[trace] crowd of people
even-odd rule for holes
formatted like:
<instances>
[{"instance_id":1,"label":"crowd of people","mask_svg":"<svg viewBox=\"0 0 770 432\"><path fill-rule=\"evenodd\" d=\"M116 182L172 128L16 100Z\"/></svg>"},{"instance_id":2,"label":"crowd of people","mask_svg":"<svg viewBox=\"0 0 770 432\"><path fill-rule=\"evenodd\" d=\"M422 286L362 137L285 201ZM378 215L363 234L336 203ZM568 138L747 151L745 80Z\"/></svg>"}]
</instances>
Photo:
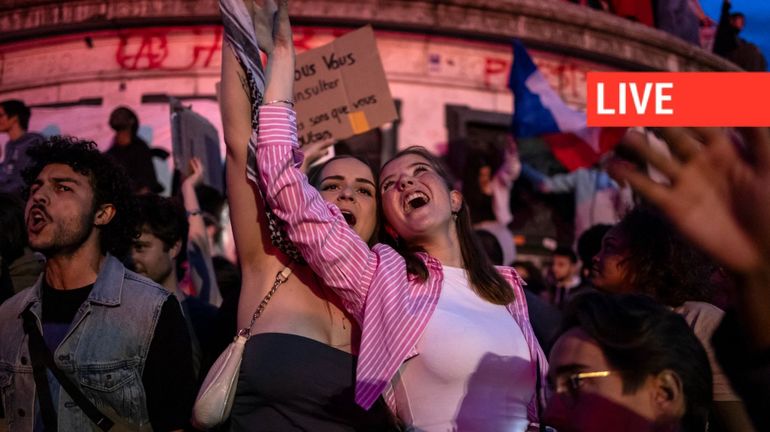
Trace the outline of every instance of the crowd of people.
<instances>
[{"instance_id":1,"label":"crowd of people","mask_svg":"<svg viewBox=\"0 0 770 432\"><path fill-rule=\"evenodd\" d=\"M403 149L378 168L352 155L338 156L310 168L298 144L293 92L295 58L286 0L271 9L254 2L221 1L225 33L220 94L226 153L226 203L237 249L237 264L219 253L224 199L203 185L206 167L193 157L172 197L162 197L147 143L137 136L138 118L128 107L118 107L108 120L116 133L112 148L103 154L92 141L71 137L45 137L27 131L31 112L20 100L0 101L0 131L8 135L0 176L0 431L193 430L192 409L201 382L238 329L247 336L230 412L219 430L248 431L546 431L770 431L770 252L770 130L663 129L653 132L667 143L673 157L648 147L645 135L629 130L618 153L633 155L633 163L615 161L551 178L520 160L514 140L509 141L499 167L479 158L465 174L461 188L439 158L420 146ZM545 267L517 256L512 232L511 191L516 181L529 181L540 194L571 192L575 198L575 243L554 247ZM653 166L668 181L652 180L640 166Z\"/></svg>"},{"instance_id":2,"label":"crowd of people","mask_svg":"<svg viewBox=\"0 0 770 432\"><path fill-rule=\"evenodd\" d=\"M568 0L571 2L603 11L662 30L694 45L699 46L731 61L746 71L763 72L767 70L767 61L758 46L740 37L739 33L743 30L747 17L741 12L731 12L731 0L723 0L719 18L716 22L704 12L699 0Z\"/></svg>"}]
</instances>

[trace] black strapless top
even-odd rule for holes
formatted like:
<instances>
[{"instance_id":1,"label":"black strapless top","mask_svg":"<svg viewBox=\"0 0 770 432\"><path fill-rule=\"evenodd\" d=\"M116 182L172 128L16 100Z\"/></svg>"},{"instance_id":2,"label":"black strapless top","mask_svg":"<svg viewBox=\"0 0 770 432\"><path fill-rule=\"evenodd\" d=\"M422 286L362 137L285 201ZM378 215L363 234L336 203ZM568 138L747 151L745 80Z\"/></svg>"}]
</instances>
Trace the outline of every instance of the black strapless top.
<instances>
[{"instance_id":1,"label":"black strapless top","mask_svg":"<svg viewBox=\"0 0 770 432\"><path fill-rule=\"evenodd\" d=\"M368 412L355 403L354 396L356 357L350 354L314 340L296 335L277 333L263 333L251 336L245 346L231 417L231 431L388 431L397 430L385 402L380 398Z\"/></svg>"}]
</instances>

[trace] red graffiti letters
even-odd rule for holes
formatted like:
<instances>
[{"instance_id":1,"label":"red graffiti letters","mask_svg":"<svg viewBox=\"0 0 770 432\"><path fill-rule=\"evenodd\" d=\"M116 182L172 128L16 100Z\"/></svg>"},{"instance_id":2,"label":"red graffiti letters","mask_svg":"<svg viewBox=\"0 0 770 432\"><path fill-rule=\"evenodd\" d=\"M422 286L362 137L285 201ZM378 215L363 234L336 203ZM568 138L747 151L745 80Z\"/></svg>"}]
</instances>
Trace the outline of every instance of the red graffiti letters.
<instances>
[{"instance_id":1,"label":"red graffiti letters","mask_svg":"<svg viewBox=\"0 0 770 432\"><path fill-rule=\"evenodd\" d=\"M168 39L179 35L179 29L150 29L121 35L116 53L116 61L121 68L127 70L150 70L179 71L210 67L216 54L221 50L222 27L201 28L185 29L196 42L181 52L171 52ZM174 50L183 44L173 46Z\"/></svg>"}]
</instances>

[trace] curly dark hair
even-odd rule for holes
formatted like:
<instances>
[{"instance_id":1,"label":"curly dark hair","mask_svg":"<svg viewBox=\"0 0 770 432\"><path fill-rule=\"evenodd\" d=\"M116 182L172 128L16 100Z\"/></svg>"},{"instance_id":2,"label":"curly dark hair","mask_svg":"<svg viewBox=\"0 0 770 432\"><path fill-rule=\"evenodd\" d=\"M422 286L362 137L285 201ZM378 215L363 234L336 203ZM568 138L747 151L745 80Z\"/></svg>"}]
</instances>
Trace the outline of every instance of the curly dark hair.
<instances>
[{"instance_id":1,"label":"curly dark hair","mask_svg":"<svg viewBox=\"0 0 770 432\"><path fill-rule=\"evenodd\" d=\"M108 203L115 207L115 215L109 223L102 227L99 238L102 253L110 253L119 258L126 257L133 239L139 237L136 225L136 208L130 187L129 179L123 169L106 156L99 152L96 144L92 141L63 136L53 136L27 150L30 161L29 166L21 173L26 184L24 195L28 199L30 187L44 168L51 164L64 164L88 178L94 193L93 210Z\"/></svg>"},{"instance_id":2,"label":"curly dark hair","mask_svg":"<svg viewBox=\"0 0 770 432\"><path fill-rule=\"evenodd\" d=\"M642 387L647 377L669 369L676 373L682 381L686 407L681 423L683 431L704 431L706 425L712 400L712 374L708 358L704 348L682 317L649 297L641 295L615 295L593 292L578 296L565 309L560 335L573 328L580 328L597 343L612 369L620 371L625 394L633 393Z\"/></svg>"},{"instance_id":3,"label":"curly dark hair","mask_svg":"<svg viewBox=\"0 0 770 432\"><path fill-rule=\"evenodd\" d=\"M581 234L577 243L577 249L578 255L583 264L584 268L590 269L593 257L597 255L601 249L602 238L612 227L612 225L606 224L597 224L592 226Z\"/></svg>"},{"instance_id":4,"label":"curly dark hair","mask_svg":"<svg viewBox=\"0 0 770 432\"><path fill-rule=\"evenodd\" d=\"M627 281L635 292L644 293L669 306L677 307L686 301L711 301L713 290L712 276L719 269L712 260L682 237L674 227L657 211L648 207L640 206L628 213L619 223L617 227L621 231L626 242L627 256L624 260Z\"/></svg>"}]
</instances>

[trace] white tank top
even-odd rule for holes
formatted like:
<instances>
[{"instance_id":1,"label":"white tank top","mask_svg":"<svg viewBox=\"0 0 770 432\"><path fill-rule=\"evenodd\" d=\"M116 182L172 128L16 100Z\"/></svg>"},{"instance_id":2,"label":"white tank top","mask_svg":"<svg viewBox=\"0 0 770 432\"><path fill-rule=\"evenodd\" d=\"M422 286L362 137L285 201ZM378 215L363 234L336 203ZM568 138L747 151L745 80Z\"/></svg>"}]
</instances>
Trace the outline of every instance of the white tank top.
<instances>
[{"instance_id":1,"label":"white tank top","mask_svg":"<svg viewBox=\"0 0 770 432\"><path fill-rule=\"evenodd\" d=\"M444 280L437 306L417 346L418 355L405 363L394 381L394 387L399 415L410 427L420 431L523 431L528 427L527 406L535 392L536 380L527 343L520 328L505 306L495 305L482 299L471 288L464 269L443 266Z\"/></svg>"}]
</instances>

